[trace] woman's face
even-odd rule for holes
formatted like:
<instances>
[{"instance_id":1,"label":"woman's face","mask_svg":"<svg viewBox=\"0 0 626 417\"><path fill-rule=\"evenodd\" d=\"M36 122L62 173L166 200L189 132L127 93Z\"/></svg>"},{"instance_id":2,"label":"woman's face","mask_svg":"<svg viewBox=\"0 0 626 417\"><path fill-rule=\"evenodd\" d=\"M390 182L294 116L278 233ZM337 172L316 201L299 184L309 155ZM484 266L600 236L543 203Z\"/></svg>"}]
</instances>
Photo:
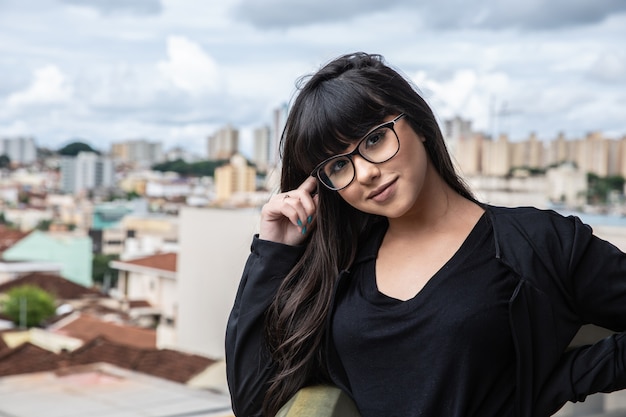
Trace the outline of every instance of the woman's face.
<instances>
[{"instance_id":1,"label":"woman's face","mask_svg":"<svg viewBox=\"0 0 626 417\"><path fill-rule=\"evenodd\" d=\"M352 159L355 167L355 178L346 188L338 191L341 197L350 205L363 212L384 216L390 218L399 218L418 208L420 199L426 198L424 194L428 188L430 168L427 154L423 143L424 139L415 133L405 117L396 122L394 128L400 143L398 153L388 161L378 164L369 162L359 155L354 155ZM385 121L392 120L396 115L386 118ZM353 146L346 151L352 151Z\"/></svg>"}]
</instances>

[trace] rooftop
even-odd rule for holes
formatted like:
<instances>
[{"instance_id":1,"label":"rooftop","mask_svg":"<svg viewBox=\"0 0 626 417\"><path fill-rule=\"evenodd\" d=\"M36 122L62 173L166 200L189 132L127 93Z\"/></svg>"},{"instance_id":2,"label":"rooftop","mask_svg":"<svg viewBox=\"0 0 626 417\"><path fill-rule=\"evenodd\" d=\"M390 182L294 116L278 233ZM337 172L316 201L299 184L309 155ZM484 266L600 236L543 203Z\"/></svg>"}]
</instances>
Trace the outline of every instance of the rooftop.
<instances>
[{"instance_id":1,"label":"rooftop","mask_svg":"<svg viewBox=\"0 0 626 417\"><path fill-rule=\"evenodd\" d=\"M96 290L75 283L55 274L49 274L38 272L34 272L4 283L0 285L0 293L4 293L15 287L25 285L33 285L38 287L53 295L58 299L68 300L69 299L78 299L91 296L109 297Z\"/></svg>"},{"instance_id":2,"label":"rooftop","mask_svg":"<svg viewBox=\"0 0 626 417\"><path fill-rule=\"evenodd\" d=\"M87 314L74 313L69 316L55 323L49 327L50 331L80 339L86 342L90 341L100 336L102 336L113 342L137 348L156 348L156 330L124 325L111 322L107 322Z\"/></svg>"},{"instance_id":3,"label":"rooftop","mask_svg":"<svg viewBox=\"0 0 626 417\"><path fill-rule=\"evenodd\" d=\"M128 270L134 270L133 267L141 267L171 272L177 272L177 253L171 252L167 253L162 253L154 255L130 260L118 261L111 261L111 266L117 269Z\"/></svg>"},{"instance_id":4,"label":"rooftop","mask_svg":"<svg viewBox=\"0 0 626 417\"><path fill-rule=\"evenodd\" d=\"M12 246L17 242L29 234L31 232L25 232L15 229L7 227L5 224L0 224L0 253L3 252Z\"/></svg>"},{"instance_id":5,"label":"rooftop","mask_svg":"<svg viewBox=\"0 0 626 417\"><path fill-rule=\"evenodd\" d=\"M46 371L62 371L69 367L105 362L121 368L155 376L175 382L186 384L216 363L213 359L206 357L168 349L141 349L113 342L103 337L99 337L75 350L68 352L55 353L29 342L23 343L11 350L5 343L0 351L0 377Z\"/></svg>"},{"instance_id":6,"label":"rooftop","mask_svg":"<svg viewBox=\"0 0 626 417\"><path fill-rule=\"evenodd\" d=\"M85 416L110 417L138 417L143 416L166 417L182 416L195 417L221 417L232 416L228 395L190 388L184 385L116 367L108 364L99 363L85 366L78 366L65 369L61 372L48 371L0 378L0 415L16 417L81 417Z\"/></svg>"}]
</instances>

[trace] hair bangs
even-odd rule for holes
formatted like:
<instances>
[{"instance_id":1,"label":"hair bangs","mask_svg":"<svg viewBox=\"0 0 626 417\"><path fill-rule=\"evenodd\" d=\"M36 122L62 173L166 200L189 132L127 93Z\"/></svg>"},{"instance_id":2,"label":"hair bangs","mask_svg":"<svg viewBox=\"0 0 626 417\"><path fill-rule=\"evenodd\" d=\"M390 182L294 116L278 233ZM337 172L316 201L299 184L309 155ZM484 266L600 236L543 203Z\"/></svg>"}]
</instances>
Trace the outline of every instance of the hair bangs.
<instances>
[{"instance_id":1,"label":"hair bangs","mask_svg":"<svg viewBox=\"0 0 626 417\"><path fill-rule=\"evenodd\" d=\"M382 100L375 97L372 93L371 87L362 85L345 79L331 79L319 84L316 89L309 94L307 102L301 105L302 112L297 116L301 123L296 129L298 136L294 144L294 155L298 159L298 163L303 169L310 171L318 164L329 157L345 152L347 148L361 138L375 125L381 122L387 114L386 107Z\"/></svg>"}]
</instances>

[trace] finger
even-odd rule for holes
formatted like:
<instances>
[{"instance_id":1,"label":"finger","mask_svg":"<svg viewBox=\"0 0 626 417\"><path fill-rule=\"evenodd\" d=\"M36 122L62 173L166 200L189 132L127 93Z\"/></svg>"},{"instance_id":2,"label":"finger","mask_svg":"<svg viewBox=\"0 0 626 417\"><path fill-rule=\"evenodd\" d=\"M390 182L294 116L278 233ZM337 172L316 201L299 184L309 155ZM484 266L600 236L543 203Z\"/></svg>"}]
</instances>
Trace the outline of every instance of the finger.
<instances>
[{"instance_id":1,"label":"finger","mask_svg":"<svg viewBox=\"0 0 626 417\"><path fill-rule=\"evenodd\" d=\"M305 213L303 220L306 220L306 224L310 225L313 221L316 215L317 211L317 199L318 201L317 195L312 197L306 190L306 196L300 200L302 206Z\"/></svg>"},{"instance_id":2,"label":"finger","mask_svg":"<svg viewBox=\"0 0 626 417\"><path fill-rule=\"evenodd\" d=\"M289 195L283 199L285 205L289 206L294 209L297 214L297 218L295 223L301 230L303 234L306 233L307 225L311 223L312 217L312 211L307 211L306 206L311 207L313 204L311 197L307 193L298 192L295 196Z\"/></svg>"},{"instance_id":3,"label":"finger","mask_svg":"<svg viewBox=\"0 0 626 417\"><path fill-rule=\"evenodd\" d=\"M316 178L312 176L309 176L298 188L298 190L302 190L307 192L311 196L317 189L318 182Z\"/></svg>"}]
</instances>

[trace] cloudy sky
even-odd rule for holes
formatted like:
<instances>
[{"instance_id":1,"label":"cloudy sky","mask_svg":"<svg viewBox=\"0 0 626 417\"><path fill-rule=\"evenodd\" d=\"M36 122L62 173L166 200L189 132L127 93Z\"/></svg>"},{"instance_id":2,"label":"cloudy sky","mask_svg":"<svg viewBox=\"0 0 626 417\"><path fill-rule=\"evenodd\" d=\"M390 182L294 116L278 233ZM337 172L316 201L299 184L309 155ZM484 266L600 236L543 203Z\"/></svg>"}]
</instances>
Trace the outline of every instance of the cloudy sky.
<instances>
[{"instance_id":1,"label":"cloudy sky","mask_svg":"<svg viewBox=\"0 0 626 417\"><path fill-rule=\"evenodd\" d=\"M507 132L514 141L534 132L549 141L560 131L571 139L597 130L614 139L626 135L626 0L527 0L519 3L506 0L438 0L209 0L0 0L0 137L33 136L39 145L55 149L77 138L106 151L112 142L138 138L163 141L165 149L179 145L204 154L206 137L227 123L239 128L248 145L251 129L271 122L272 110L292 98L297 78L310 73L335 56L358 50L383 54L389 63L415 82L441 121L456 115L472 120L476 129L491 133Z\"/></svg>"}]
</instances>

